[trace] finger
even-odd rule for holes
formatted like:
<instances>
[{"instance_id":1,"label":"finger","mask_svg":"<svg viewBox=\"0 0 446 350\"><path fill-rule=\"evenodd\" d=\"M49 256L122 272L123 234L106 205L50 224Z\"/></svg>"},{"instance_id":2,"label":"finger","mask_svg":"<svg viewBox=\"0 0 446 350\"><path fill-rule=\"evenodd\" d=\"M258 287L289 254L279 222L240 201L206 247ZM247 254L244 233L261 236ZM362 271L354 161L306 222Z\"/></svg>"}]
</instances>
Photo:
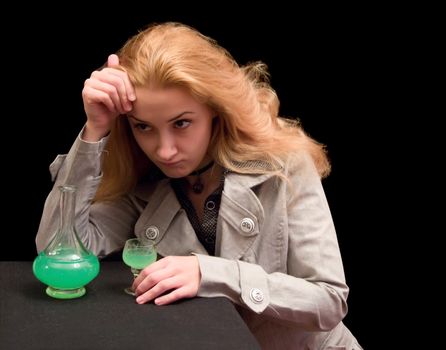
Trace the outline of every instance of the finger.
<instances>
[{"instance_id":1,"label":"finger","mask_svg":"<svg viewBox=\"0 0 446 350\"><path fill-rule=\"evenodd\" d=\"M132 285L133 290L135 291L135 295L138 296L144 293L149 290L162 280L163 280L165 271L161 270L162 271L154 272L141 279L140 277L141 273L139 275L134 281Z\"/></svg>"},{"instance_id":2,"label":"finger","mask_svg":"<svg viewBox=\"0 0 446 350\"><path fill-rule=\"evenodd\" d=\"M141 272L138 277L134 281L132 286L135 292L136 297L137 296L149 290L155 286L162 281L172 277L174 275L165 268L152 272L149 274ZM142 279L139 278L142 273L143 275Z\"/></svg>"},{"instance_id":3,"label":"finger","mask_svg":"<svg viewBox=\"0 0 446 350\"><path fill-rule=\"evenodd\" d=\"M114 67L119 66L119 58L116 54L112 54L108 56L107 65L109 67Z\"/></svg>"},{"instance_id":4,"label":"finger","mask_svg":"<svg viewBox=\"0 0 446 350\"><path fill-rule=\"evenodd\" d=\"M127 105L131 110L132 106L131 102L136 100L135 90L134 89L126 72L114 69L110 69L110 74L120 79L121 80L121 84L119 84L121 96L126 103L126 107Z\"/></svg>"},{"instance_id":5,"label":"finger","mask_svg":"<svg viewBox=\"0 0 446 350\"><path fill-rule=\"evenodd\" d=\"M127 97L129 101L134 101L136 100L136 96L132 83L131 83L127 73L121 70L118 71L124 73L123 78L123 79L127 93ZM119 58L116 54L112 54L108 56L107 67L111 67L111 68L115 67L119 67L120 61L119 63Z\"/></svg>"},{"instance_id":6,"label":"finger","mask_svg":"<svg viewBox=\"0 0 446 350\"><path fill-rule=\"evenodd\" d=\"M101 90L95 89L89 86L85 86L83 90L83 97L86 103L92 105L90 104L100 103L104 105L110 112L115 113L120 113L116 108L116 107L109 95Z\"/></svg>"},{"instance_id":7,"label":"finger","mask_svg":"<svg viewBox=\"0 0 446 350\"><path fill-rule=\"evenodd\" d=\"M134 281L134 282L139 284L140 283L149 275L155 272L163 269L167 267L169 259L165 257L149 265L142 270L138 276Z\"/></svg>"},{"instance_id":8,"label":"finger","mask_svg":"<svg viewBox=\"0 0 446 350\"><path fill-rule=\"evenodd\" d=\"M115 69L109 69L108 71L112 74L121 78L124 84L126 91L126 97L127 97L129 101L135 101L136 99L135 89L134 89L133 85L130 80L128 75L126 71Z\"/></svg>"},{"instance_id":9,"label":"finger","mask_svg":"<svg viewBox=\"0 0 446 350\"><path fill-rule=\"evenodd\" d=\"M86 85L109 94L109 95L120 114L125 114L127 111L127 106L125 106L126 101L122 101L121 96L119 89L123 90L122 81L118 78L112 75L106 73L100 72L93 72L90 79L86 80ZM131 105L128 109L131 110Z\"/></svg>"},{"instance_id":10,"label":"finger","mask_svg":"<svg viewBox=\"0 0 446 350\"><path fill-rule=\"evenodd\" d=\"M136 100L135 91L126 72L122 70L115 68L106 68L100 71L96 71L92 73L92 77L109 83L115 85L118 89L121 98L124 102L124 106L130 111L132 107L131 101Z\"/></svg>"},{"instance_id":11,"label":"finger","mask_svg":"<svg viewBox=\"0 0 446 350\"><path fill-rule=\"evenodd\" d=\"M154 303L159 306L164 305L170 304L181 299L191 297L190 293L187 292L187 288L186 287L182 287L174 290L171 292L165 295L159 297L154 300Z\"/></svg>"},{"instance_id":12,"label":"finger","mask_svg":"<svg viewBox=\"0 0 446 350\"><path fill-rule=\"evenodd\" d=\"M136 298L136 302L139 304L143 304L148 302L154 299L164 293L168 291L176 288L180 286L176 285L178 284L177 280L174 276L170 278L164 279L158 283L152 288L144 293L140 295Z\"/></svg>"}]
</instances>

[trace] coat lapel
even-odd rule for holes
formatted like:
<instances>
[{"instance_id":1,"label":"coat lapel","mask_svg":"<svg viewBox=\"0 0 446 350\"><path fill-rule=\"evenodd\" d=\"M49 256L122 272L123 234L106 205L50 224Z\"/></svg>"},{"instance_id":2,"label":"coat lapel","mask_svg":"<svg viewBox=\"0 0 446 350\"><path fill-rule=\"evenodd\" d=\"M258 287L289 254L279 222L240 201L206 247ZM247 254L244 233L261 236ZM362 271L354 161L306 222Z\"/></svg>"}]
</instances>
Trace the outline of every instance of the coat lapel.
<instances>
[{"instance_id":1,"label":"coat lapel","mask_svg":"<svg viewBox=\"0 0 446 350\"><path fill-rule=\"evenodd\" d=\"M228 173L226 178L220 206L219 218L217 228L216 255L230 259L240 259L250 249L257 237L263 224L265 216L262 205L252 189L257 185L267 180L272 175L247 175L232 173ZM247 230L250 227L242 224L247 222L253 225L252 230Z\"/></svg>"},{"instance_id":2,"label":"coat lapel","mask_svg":"<svg viewBox=\"0 0 446 350\"><path fill-rule=\"evenodd\" d=\"M169 180L165 179L160 181L152 193L146 198L148 203L136 224L135 231L137 235L145 237L148 229L155 229L158 233L154 241L157 247L157 251L161 256L176 255L187 255L193 253L207 254L205 249L199 241L189 221L185 212L181 207L170 185Z\"/></svg>"}]
</instances>

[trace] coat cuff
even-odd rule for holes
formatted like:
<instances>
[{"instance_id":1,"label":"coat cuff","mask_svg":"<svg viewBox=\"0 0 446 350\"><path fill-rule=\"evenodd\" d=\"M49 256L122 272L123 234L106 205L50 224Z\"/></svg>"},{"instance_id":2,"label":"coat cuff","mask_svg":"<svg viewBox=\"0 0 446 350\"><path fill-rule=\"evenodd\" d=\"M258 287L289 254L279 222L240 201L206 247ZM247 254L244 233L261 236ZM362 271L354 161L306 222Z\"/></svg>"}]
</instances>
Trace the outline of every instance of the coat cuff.
<instances>
[{"instance_id":1,"label":"coat cuff","mask_svg":"<svg viewBox=\"0 0 446 350\"><path fill-rule=\"evenodd\" d=\"M233 302L244 306L257 313L263 312L270 303L270 299L267 281L267 274L260 266L240 261L231 260L199 254L192 254L198 257L201 274L201 281L197 296L204 297L227 297Z\"/></svg>"},{"instance_id":2,"label":"coat cuff","mask_svg":"<svg viewBox=\"0 0 446 350\"><path fill-rule=\"evenodd\" d=\"M71 148L68 154L59 154L51 164L49 169L51 176L52 181L54 182L59 173L62 166L67 160L70 155L72 160L76 155L80 155L84 156L91 158L91 163L97 163L96 161L97 157L100 157L104 151L106 145L108 140L108 136L104 137L100 141L96 142L89 142L82 140L81 136L85 127L85 125L79 134ZM100 176L100 166L96 171L95 176ZM81 162L85 164L85 159Z\"/></svg>"},{"instance_id":3,"label":"coat cuff","mask_svg":"<svg viewBox=\"0 0 446 350\"><path fill-rule=\"evenodd\" d=\"M266 273L261 266L241 261L237 261L239 267L241 291L241 298L244 304L256 313L261 313L266 309L270 302L270 299Z\"/></svg>"},{"instance_id":4,"label":"coat cuff","mask_svg":"<svg viewBox=\"0 0 446 350\"><path fill-rule=\"evenodd\" d=\"M82 139L83 131L84 133L85 126L84 126L78 135L78 136L75 143L75 147L76 147L78 152L81 153L90 153L99 154L103 152L106 145L109 137L108 135L104 137L100 140L96 142L89 142Z\"/></svg>"},{"instance_id":5,"label":"coat cuff","mask_svg":"<svg viewBox=\"0 0 446 350\"><path fill-rule=\"evenodd\" d=\"M198 258L200 267L201 277L200 285L197 296L204 297L226 297L235 303L239 303L240 287L238 266L236 261L201 254L191 253Z\"/></svg>"}]
</instances>

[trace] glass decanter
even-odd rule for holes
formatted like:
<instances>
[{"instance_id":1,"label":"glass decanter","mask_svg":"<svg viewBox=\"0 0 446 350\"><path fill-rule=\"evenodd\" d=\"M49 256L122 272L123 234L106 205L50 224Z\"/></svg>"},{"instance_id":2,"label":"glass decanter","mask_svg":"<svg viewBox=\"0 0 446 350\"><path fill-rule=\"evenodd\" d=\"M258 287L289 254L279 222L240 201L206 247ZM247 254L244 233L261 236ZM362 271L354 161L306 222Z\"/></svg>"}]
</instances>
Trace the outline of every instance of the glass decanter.
<instances>
[{"instance_id":1,"label":"glass decanter","mask_svg":"<svg viewBox=\"0 0 446 350\"><path fill-rule=\"evenodd\" d=\"M83 296L86 291L85 286L95 278L99 272L99 262L97 257L91 251L87 250L79 238L74 225L76 188L72 185L59 186L60 194L60 212L59 225L54 237L43 251L41 251L35 259L33 265L33 271L35 276L42 282L47 285L46 292L49 296L60 299L68 299L77 298Z\"/></svg>"}]
</instances>

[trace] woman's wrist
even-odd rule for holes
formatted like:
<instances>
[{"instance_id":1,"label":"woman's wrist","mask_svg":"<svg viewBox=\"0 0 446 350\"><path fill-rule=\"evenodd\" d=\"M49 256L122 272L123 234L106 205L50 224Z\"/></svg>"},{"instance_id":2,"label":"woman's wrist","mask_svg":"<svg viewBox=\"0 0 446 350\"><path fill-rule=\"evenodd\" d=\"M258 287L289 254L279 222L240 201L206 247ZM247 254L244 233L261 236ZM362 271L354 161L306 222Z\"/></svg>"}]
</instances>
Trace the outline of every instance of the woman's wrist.
<instances>
[{"instance_id":1,"label":"woman's wrist","mask_svg":"<svg viewBox=\"0 0 446 350\"><path fill-rule=\"evenodd\" d=\"M81 138L83 141L90 142L98 142L103 138L108 135L108 134L110 130L108 129L104 129L92 128L92 127L88 125L90 124L87 122L82 133Z\"/></svg>"}]
</instances>

